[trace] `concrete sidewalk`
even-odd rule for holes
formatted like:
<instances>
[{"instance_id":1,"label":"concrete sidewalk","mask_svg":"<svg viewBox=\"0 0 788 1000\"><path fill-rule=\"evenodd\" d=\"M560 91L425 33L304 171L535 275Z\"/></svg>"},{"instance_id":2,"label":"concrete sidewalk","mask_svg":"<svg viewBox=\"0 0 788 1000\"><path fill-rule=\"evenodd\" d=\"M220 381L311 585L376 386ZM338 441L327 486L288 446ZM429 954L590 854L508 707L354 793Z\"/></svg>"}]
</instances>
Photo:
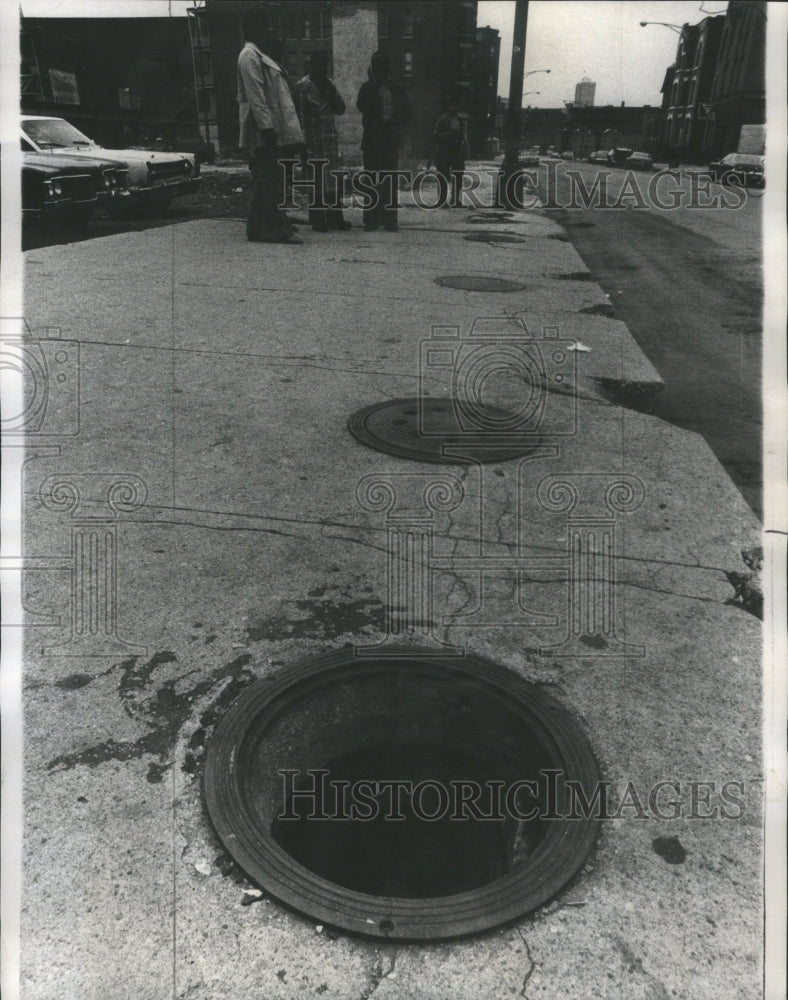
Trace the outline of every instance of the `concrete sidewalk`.
<instances>
[{"instance_id":1,"label":"concrete sidewalk","mask_svg":"<svg viewBox=\"0 0 788 1000\"><path fill-rule=\"evenodd\" d=\"M645 399L662 383L556 224L536 211L476 219L478 212L401 210L399 233L304 234L304 247L248 245L240 221L194 222L27 253L26 316L35 331L52 326L80 343L80 434L59 440L60 455L31 449L25 471L27 553L62 557L64 571L26 574L27 606L71 619L70 540L83 515L102 516L117 538L117 636L128 644L98 656L41 655L44 647L68 641L68 628L29 629L26 677L26 830L23 998L253 1000L317 995L345 1000L496 1000L500 997L730 1000L757 995L761 979L760 622L733 605L724 570L740 568L739 549L758 544L760 526L703 440L616 402L623 386ZM381 638L386 591L386 517L360 510L354 493L363 476L431 476L437 468L386 456L356 443L345 427L351 412L377 401L418 395L420 345L436 326L458 326L465 336L476 319L493 317L505 326L521 319L534 336L554 328L578 353L577 375L547 402L550 416L573 393L580 399L576 431L561 440L559 453L480 467L442 466L462 483L465 501L436 523L436 550L557 557L566 552L566 514L538 505L537 487L548 475L607 486L624 475L642 485L643 503L619 517L624 546L617 567L618 635L645 648L640 656L537 652L559 641L566 626L566 575L536 571L524 587L530 610L560 617L560 628L473 626L473 610L482 599L504 606L507 593L481 594L482 581L450 575L436 584L436 615L466 616L470 624L438 627L443 637L498 661L554 694L582 722L604 775L620 790L630 781L645 795L660 781L679 783L686 801L690 782L742 782L745 810L739 819L625 817L603 824L595 852L580 878L546 909L480 938L434 945L382 944L341 935L243 890L210 827L199 788L203 747L217 718L244 686L303 656ZM147 494L115 516L98 502L120 474L141 479ZM456 275L499 278L524 286L507 292L464 291L434 281ZM65 479L82 489L81 514L51 500ZM681 863L659 851L666 838L677 838L686 853ZM450 382L436 373L429 394L448 395Z\"/></svg>"}]
</instances>

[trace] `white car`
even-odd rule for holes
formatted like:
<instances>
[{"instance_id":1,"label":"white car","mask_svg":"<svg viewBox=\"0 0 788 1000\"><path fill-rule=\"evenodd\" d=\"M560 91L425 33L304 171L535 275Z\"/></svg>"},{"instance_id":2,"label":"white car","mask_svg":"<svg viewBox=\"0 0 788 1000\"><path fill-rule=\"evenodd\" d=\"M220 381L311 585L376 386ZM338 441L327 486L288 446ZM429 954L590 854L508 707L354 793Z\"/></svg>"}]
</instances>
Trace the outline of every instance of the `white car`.
<instances>
[{"instance_id":1,"label":"white car","mask_svg":"<svg viewBox=\"0 0 788 1000\"><path fill-rule=\"evenodd\" d=\"M199 169L193 154L134 149L110 150L100 146L62 118L33 116L22 116L22 150L43 154L55 153L72 157L108 158L122 161L128 166L130 201L165 208L175 196L193 191L199 183Z\"/></svg>"}]
</instances>

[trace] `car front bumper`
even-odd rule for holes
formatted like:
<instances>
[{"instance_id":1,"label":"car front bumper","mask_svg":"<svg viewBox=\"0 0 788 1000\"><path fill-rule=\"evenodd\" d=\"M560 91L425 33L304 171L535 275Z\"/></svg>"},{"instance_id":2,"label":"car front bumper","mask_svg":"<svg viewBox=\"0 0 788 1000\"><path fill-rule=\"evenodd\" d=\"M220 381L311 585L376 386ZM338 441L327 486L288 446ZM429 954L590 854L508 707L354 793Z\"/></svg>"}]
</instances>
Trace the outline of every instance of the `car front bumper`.
<instances>
[{"instance_id":1,"label":"car front bumper","mask_svg":"<svg viewBox=\"0 0 788 1000\"><path fill-rule=\"evenodd\" d=\"M130 193L132 201L145 202L155 202L156 200L167 199L191 193L198 189L201 178L197 177L181 178L164 179L148 185L131 188Z\"/></svg>"}]
</instances>

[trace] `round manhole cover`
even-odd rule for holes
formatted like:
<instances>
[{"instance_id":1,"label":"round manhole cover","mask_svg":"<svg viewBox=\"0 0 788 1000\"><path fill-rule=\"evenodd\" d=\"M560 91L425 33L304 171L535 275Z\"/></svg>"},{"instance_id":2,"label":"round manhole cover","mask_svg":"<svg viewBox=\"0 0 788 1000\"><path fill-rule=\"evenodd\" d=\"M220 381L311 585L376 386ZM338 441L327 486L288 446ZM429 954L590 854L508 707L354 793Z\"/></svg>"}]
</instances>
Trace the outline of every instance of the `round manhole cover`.
<instances>
[{"instance_id":1,"label":"round manhole cover","mask_svg":"<svg viewBox=\"0 0 788 1000\"><path fill-rule=\"evenodd\" d=\"M492 211L488 212L477 212L468 217L467 221L473 224L500 224L511 223L515 221L512 212L502 211Z\"/></svg>"},{"instance_id":2,"label":"round manhole cover","mask_svg":"<svg viewBox=\"0 0 788 1000\"><path fill-rule=\"evenodd\" d=\"M501 232L494 230L486 230L466 234L463 238L467 241L474 242L522 243L526 242L525 238L514 234Z\"/></svg>"},{"instance_id":3,"label":"round manhole cover","mask_svg":"<svg viewBox=\"0 0 788 1000\"><path fill-rule=\"evenodd\" d=\"M469 291L494 292L513 292L525 289L526 285L520 282L494 277L482 275L447 275L435 278L434 282L440 286Z\"/></svg>"},{"instance_id":4,"label":"round manhole cover","mask_svg":"<svg viewBox=\"0 0 788 1000\"><path fill-rule=\"evenodd\" d=\"M348 430L362 444L389 455L430 463L458 465L471 462L490 463L506 461L529 454L537 447L540 438L534 433L516 433L516 427L523 427L529 414L488 405L471 410L469 406L451 398L416 397L387 401L370 405L352 414L348 421Z\"/></svg>"},{"instance_id":5,"label":"round manhole cover","mask_svg":"<svg viewBox=\"0 0 788 1000\"><path fill-rule=\"evenodd\" d=\"M443 657L417 647L387 647L379 657L356 658L346 650L303 661L276 673L247 690L223 718L208 749L204 791L211 820L226 849L249 876L276 899L319 922L372 937L408 940L442 939L480 932L524 915L550 900L580 871L593 845L599 821L577 802L591 803L600 778L592 751L576 721L561 705L509 670L479 656Z\"/></svg>"}]
</instances>

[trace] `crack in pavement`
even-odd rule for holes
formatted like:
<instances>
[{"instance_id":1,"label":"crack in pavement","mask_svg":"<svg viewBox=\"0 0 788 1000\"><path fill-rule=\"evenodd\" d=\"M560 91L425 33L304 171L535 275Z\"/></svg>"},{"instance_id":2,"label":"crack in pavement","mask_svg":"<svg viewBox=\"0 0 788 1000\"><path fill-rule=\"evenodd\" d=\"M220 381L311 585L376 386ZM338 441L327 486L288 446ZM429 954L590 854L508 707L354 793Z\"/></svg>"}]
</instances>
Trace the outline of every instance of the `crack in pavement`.
<instances>
[{"instance_id":1,"label":"crack in pavement","mask_svg":"<svg viewBox=\"0 0 788 1000\"><path fill-rule=\"evenodd\" d=\"M524 1000L528 1000L526 992L529 982L536 968L536 963L533 958L529 945L521 929L518 927L516 930L525 947L527 956L530 964L525 974L520 991L520 995Z\"/></svg>"},{"instance_id":2,"label":"crack in pavement","mask_svg":"<svg viewBox=\"0 0 788 1000\"><path fill-rule=\"evenodd\" d=\"M383 980L391 976L395 969L397 957L396 949L391 956L388 970L383 971L383 960L381 955L376 959L370 974L371 977L370 982L363 990L359 1000L368 1000L377 990Z\"/></svg>"}]
</instances>

